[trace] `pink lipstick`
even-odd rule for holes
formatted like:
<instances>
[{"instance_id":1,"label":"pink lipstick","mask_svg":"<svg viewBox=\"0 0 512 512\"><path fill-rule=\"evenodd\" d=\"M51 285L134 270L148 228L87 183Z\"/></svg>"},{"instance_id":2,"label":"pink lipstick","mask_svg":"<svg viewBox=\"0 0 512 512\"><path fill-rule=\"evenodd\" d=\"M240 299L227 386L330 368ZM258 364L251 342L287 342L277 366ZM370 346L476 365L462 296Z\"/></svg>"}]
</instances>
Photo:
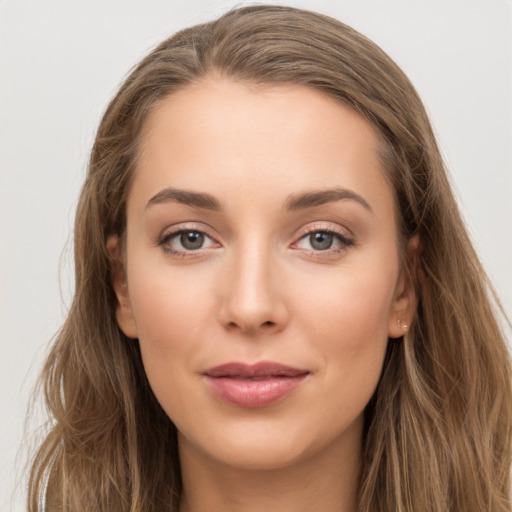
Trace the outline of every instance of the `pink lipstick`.
<instances>
[{"instance_id":1,"label":"pink lipstick","mask_svg":"<svg viewBox=\"0 0 512 512\"><path fill-rule=\"evenodd\" d=\"M229 363L214 367L204 372L210 389L220 400L236 406L252 408L268 406L284 398L297 388L309 373L309 371L288 366L279 363L263 361L253 365L236 362Z\"/></svg>"}]
</instances>

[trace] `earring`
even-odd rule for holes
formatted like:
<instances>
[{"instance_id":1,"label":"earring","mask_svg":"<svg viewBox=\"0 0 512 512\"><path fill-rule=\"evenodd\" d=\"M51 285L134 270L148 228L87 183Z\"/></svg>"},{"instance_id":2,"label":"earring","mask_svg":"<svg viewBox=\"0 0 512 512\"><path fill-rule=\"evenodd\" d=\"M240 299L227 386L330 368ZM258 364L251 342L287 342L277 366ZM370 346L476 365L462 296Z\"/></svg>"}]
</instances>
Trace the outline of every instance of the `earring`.
<instances>
[{"instance_id":1,"label":"earring","mask_svg":"<svg viewBox=\"0 0 512 512\"><path fill-rule=\"evenodd\" d=\"M406 331L407 333L408 327L406 324L402 324L402 320L400 318L397 322L399 328L403 329L405 335Z\"/></svg>"}]
</instances>

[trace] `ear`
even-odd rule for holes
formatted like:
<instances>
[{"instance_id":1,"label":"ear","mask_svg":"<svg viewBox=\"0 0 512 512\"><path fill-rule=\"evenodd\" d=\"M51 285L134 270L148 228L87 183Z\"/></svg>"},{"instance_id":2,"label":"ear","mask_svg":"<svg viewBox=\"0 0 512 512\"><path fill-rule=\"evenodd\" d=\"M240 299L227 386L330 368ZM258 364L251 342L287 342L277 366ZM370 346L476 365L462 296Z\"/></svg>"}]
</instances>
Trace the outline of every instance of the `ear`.
<instances>
[{"instance_id":1,"label":"ear","mask_svg":"<svg viewBox=\"0 0 512 512\"><path fill-rule=\"evenodd\" d=\"M121 253L119 245L119 237L116 235L111 235L107 241L106 247L110 256L110 269L112 285L117 298L116 313L116 319L119 327L128 338L138 339L137 329L128 290L126 275L121 257Z\"/></svg>"},{"instance_id":2,"label":"ear","mask_svg":"<svg viewBox=\"0 0 512 512\"><path fill-rule=\"evenodd\" d=\"M416 310L417 305L416 286L416 278L421 250L419 236L417 234L409 240L407 248L406 260L403 265L400 275L398 279L389 318L388 333L388 338L399 338L404 336L410 326Z\"/></svg>"}]
</instances>

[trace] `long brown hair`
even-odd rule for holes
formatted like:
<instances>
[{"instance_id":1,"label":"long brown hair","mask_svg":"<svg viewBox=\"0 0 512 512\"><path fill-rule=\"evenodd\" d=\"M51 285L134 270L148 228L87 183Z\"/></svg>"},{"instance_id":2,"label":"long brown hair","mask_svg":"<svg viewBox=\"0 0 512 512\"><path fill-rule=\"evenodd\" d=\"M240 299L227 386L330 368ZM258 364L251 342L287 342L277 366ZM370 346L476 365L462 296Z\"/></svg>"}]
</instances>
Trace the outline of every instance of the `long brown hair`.
<instances>
[{"instance_id":1,"label":"long brown hair","mask_svg":"<svg viewBox=\"0 0 512 512\"><path fill-rule=\"evenodd\" d=\"M181 488L175 427L160 407L146 380L137 341L127 339L117 326L106 239L111 234L123 235L126 225L126 201L135 168L141 128L149 112L163 98L215 71L236 80L268 84L290 83L307 85L352 107L377 127L385 144L380 158L396 195L400 231L405 244L413 235L419 235L422 251L414 271L418 292L418 309L408 334L399 342L390 342L379 387L367 408L359 496L359 512L510 511L512 401L510 356L497 319L499 306L463 225L429 121L418 95L401 70L380 48L353 29L329 17L288 7L260 6L235 9L213 22L183 30L158 46L132 71L108 107L98 130L76 216L75 236L76 291L69 315L50 352L40 381L54 425L35 456L30 477L29 511L36 512L39 493L47 492L49 510L86 511L177 511ZM50 481L45 492L45 476Z\"/></svg>"}]
</instances>

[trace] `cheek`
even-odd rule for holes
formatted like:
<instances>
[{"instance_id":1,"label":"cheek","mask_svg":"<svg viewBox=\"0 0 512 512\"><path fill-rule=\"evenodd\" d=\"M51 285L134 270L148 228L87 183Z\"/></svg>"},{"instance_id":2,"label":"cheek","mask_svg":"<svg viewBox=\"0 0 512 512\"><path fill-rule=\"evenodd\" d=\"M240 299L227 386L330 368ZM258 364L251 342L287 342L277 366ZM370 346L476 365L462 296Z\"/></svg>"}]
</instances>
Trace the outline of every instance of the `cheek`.
<instances>
[{"instance_id":1,"label":"cheek","mask_svg":"<svg viewBox=\"0 0 512 512\"><path fill-rule=\"evenodd\" d=\"M387 339L388 321L394 296L395 280L395 272L387 271L374 265L360 268L349 268L327 275L322 280L317 277L311 286L301 288L301 299L297 301L297 305L300 309L299 317L318 331L319 335L318 340L336 338L344 340L344 345L347 349L351 347L355 349L365 344L382 338Z\"/></svg>"},{"instance_id":2,"label":"cheek","mask_svg":"<svg viewBox=\"0 0 512 512\"><path fill-rule=\"evenodd\" d=\"M180 400L179 386L185 379L186 370L190 368L198 351L202 321L200 317L205 315L211 308L200 276L185 277L161 266L156 276L156 265L149 265L145 267L139 266L137 272L130 276L130 296L135 317L144 367L151 386L160 403L167 412L174 409L176 400Z\"/></svg>"},{"instance_id":3,"label":"cheek","mask_svg":"<svg viewBox=\"0 0 512 512\"><path fill-rule=\"evenodd\" d=\"M150 260L139 265L135 260L133 266L136 270L129 277L131 302L136 321L140 341L150 349L156 352L168 352L171 344L177 348L183 345L183 341L193 339L195 332L199 330L201 318L206 312L211 310L208 280L208 273L191 267L187 269L177 269L159 262Z\"/></svg>"},{"instance_id":4,"label":"cheek","mask_svg":"<svg viewBox=\"0 0 512 512\"><path fill-rule=\"evenodd\" d=\"M364 270L360 272L351 268L351 272L341 273L336 280L331 278L323 287L315 287L316 293L310 291L302 297L300 314L296 315L301 319L300 331L309 331L311 339L325 366L325 377L335 393L342 395L346 405L350 403L355 412L365 406L375 390L382 370L382 366L388 341L388 321L394 294L394 273Z\"/></svg>"}]
</instances>

